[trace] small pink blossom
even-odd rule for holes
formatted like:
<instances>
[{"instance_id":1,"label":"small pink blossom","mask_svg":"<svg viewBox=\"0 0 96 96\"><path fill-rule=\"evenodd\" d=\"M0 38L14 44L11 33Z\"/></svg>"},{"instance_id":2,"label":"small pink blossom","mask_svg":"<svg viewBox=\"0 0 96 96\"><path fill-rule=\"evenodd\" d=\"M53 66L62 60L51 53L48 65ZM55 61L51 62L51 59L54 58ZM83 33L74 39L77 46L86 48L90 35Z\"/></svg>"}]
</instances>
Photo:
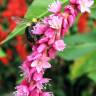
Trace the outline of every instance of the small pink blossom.
<instances>
[{"instance_id":1,"label":"small pink blossom","mask_svg":"<svg viewBox=\"0 0 96 96\"><path fill-rule=\"evenodd\" d=\"M37 89L33 89L35 90L32 90L29 96L40 96L40 91Z\"/></svg>"},{"instance_id":2,"label":"small pink blossom","mask_svg":"<svg viewBox=\"0 0 96 96\"><path fill-rule=\"evenodd\" d=\"M48 83L50 79L46 78L41 78L41 80L36 81L36 83L32 86L29 87L30 91L34 90L36 88L40 90L43 89L45 83L46 85Z\"/></svg>"},{"instance_id":3,"label":"small pink blossom","mask_svg":"<svg viewBox=\"0 0 96 96\"><path fill-rule=\"evenodd\" d=\"M43 55L42 54L37 52L37 50L35 51L29 56L27 56L28 61L31 62L33 62L31 61L39 58Z\"/></svg>"},{"instance_id":4,"label":"small pink blossom","mask_svg":"<svg viewBox=\"0 0 96 96\"><path fill-rule=\"evenodd\" d=\"M63 28L65 29L69 27L68 24L68 20L65 18L64 17L63 24Z\"/></svg>"},{"instance_id":5,"label":"small pink blossom","mask_svg":"<svg viewBox=\"0 0 96 96\"><path fill-rule=\"evenodd\" d=\"M47 45L43 43L42 44L41 43L37 49L37 50L40 54L42 52L46 49Z\"/></svg>"},{"instance_id":6,"label":"small pink blossom","mask_svg":"<svg viewBox=\"0 0 96 96\"><path fill-rule=\"evenodd\" d=\"M68 21L70 28L72 26L75 20L75 19L74 15L69 15L68 17Z\"/></svg>"},{"instance_id":7,"label":"small pink blossom","mask_svg":"<svg viewBox=\"0 0 96 96\"><path fill-rule=\"evenodd\" d=\"M49 49L49 52L48 53L50 58L54 59L56 55L56 50L53 48Z\"/></svg>"},{"instance_id":8,"label":"small pink blossom","mask_svg":"<svg viewBox=\"0 0 96 96\"><path fill-rule=\"evenodd\" d=\"M54 43L55 41L55 37L57 36L53 35L53 37L49 39L48 44L50 45Z\"/></svg>"},{"instance_id":9,"label":"small pink blossom","mask_svg":"<svg viewBox=\"0 0 96 96\"><path fill-rule=\"evenodd\" d=\"M70 3L73 4L79 4L79 0L70 0Z\"/></svg>"},{"instance_id":10,"label":"small pink blossom","mask_svg":"<svg viewBox=\"0 0 96 96\"><path fill-rule=\"evenodd\" d=\"M71 5L67 5L64 9L64 13L65 12L70 15L70 14L74 15L75 14L75 10L74 9Z\"/></svg>"},{"instance_id":11,"label":"small pink blossom","mask_svg":"<svg viewBox=\"0 0 96 96\"><path fill-rule=\"evenodd\" d=\"M35 26L33 31L32 29L32 34L43 34L46 29L46 25L38 23L39 24L35 24L37 25Z\"/></svg>"},{"instance_id":12,"label":"small pink blossom","mask_svg":"<svg viewBox=\"0 0 96 96\"><path fill-rule=\"evenodd\" d=\"M63 40L58 40L56 41L54 46L56 50L61 51L63 51L66 45L65 44Z\"/></svg>"},{"instance_id":13,"label":"small pink blossom","mask_svg":"<svg viewBox=\"0 0 96 96\"><path fill-rule=\"evenodd\" d=\"M50 28L46 30L45 35L47 37L52 38L53 37L55 32L54 31L52 28Z\"/></svg>"},{"instance_id":14,"label":"small pink blossom","mask_svg":"<svg viewBox=\"0 0 96 96\"><path fill-rule=\"evenodd\" d=\"M44 69L51 68L51 64L48 63L49 59L48 57L43 57L45 56L41 57L38 59L33 61L31 65L31 67L36 67L38 73L40 73L43 69L44 67Z\"/></svg>"},{"instance_id":15,"label":"small pink blossom","mask_svg":"<svg viewBox=\"0 0 96 96\"><path fill-rule=\"evenodd\" d=\"M68 28L64 29L63 28L61 34L62 36L63 38L65 34L66 33L68 32Z\"/></svg>"},{"instance_id":16,"label":"small pink blossom","mask_svg":"<svg viewBox=\"0 0 96 96\"><path fill-rule=\"evenodd\" d=\"M83 14L85 12L89 12L90 14L90 7L94 4L94 0L79 0L80 8L80 10Z\"/></svg>"},{"instance_id":17,"label":"small pink blossom","mask_svg":"<svg viewBox=\"0 0 96 96\"><path fill-rule=\"evenodd\" d=\"M40 43L44 43L48 41L48 37L43 37L37 42Z\"/></svg>"},{"instance_id":18,"label":"small pink blossom","mask_svg":"<svg viewBox=\"0 0 96 96\"><path fill-rule=\"evenodd\" d=\"M62 3L58 0L56 1L50 5L49 4L49 8L48 11L51 12L56 13L60 12L62 7Z\"/></svg>"},{"instance_id":19,"label":"small pink blossom","mask_svg":"<svg viewBox=\"0 0 96 96\"><path fill-rule=\"evenodd\" d=\"M51 28L59 30L57 29L61 29L62 25L62 21L63 21L62 17L54 16L53 15L49 21L49 24Z\"/></svg>"},{"instance_id":20,"label":"small pink blossom","mask_svg":"<svg viewBox=\"0 0 96 96\"><path fill-rule=\"evenodd\" d=\"M36 71L35 68L32 68L30 69L27 64L23 64L20 68L21 68L23 72L23 76L27 79L29 80L27 81L30 81L33 73Z\"/></svg>"},{"instance_id":21,"label":"small pink blossom","mask_svg":"<svg viewBox=\"0 0 96 96\"><path fill-rule=\"evenodd\" d=\"M36 82L37 81L41 80L43 76L42 71L41 73L37 73L35 72L33 76L33 78Z\"/></svg>"},{"instance_id":22,"label":"small pink blossom","mask_svg":"<svg viewBox=\"0 0 96 96\"><path fill-rule=\"evenodd\" d=\"M15 96L29 96L29 90L27 86L23 85L20 85L16 87L17 91L13 94L15 94Z\"/></svg>"}]
</instances>

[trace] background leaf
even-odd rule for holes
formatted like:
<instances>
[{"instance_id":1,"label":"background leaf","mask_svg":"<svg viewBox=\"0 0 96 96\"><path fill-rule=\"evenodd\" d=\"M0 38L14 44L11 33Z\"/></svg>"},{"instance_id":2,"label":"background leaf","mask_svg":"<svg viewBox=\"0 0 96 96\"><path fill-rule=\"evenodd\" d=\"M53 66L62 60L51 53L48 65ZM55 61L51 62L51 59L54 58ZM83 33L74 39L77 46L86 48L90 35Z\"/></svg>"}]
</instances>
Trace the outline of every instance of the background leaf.
<instances>
[{"instance_id":1,"label":"background leaf","mask_svg":"<svg viewBox=\"0 0 96 96\"><path fill-rule=\"evenodd\" d=\"M25 16L25 18L31 19L34 18L38 18L41 14L46 12L48 8L48 5L51 4L52 0L41 0L43 1L39 0L34 0L34 1L30 6Z\"/></svg>"},{"instance_id":2,"label":"background leaf","mask_svg":"<svg viewBox=\"0 0 96 96\"><path fill-rule=\"evenodd\" d=\"M5 57L6 55L4 51L0 48L0 57Z\"/></svg>"},{"instance_id":3,"label":"background leaf","mask_svg":"<svg viewBox=\"0 0 96 96\"><path fill-rule=\"evenodd\" d=\"M75 79L81 76L82 75L86 74L90 79L95 80L96 83L96 76L94 77L92 76L96 74L93 73L96 73L96 54L95 56L96 51L94 51L94 52L81 57L82 58L80 58L74 61L76 62L72 65L70 70L71 70L70 74L70 78L73 79Z\"/></svg>"},{"instance_id":4,"label":"background leaf","mask_svg":"<svg viewBox=\"0 0 96 96\"><path fill-rule=\"evenodd\" d=\"M59 52L58 55L63 58L67 60L75 60L81 57L86 54L95 50L96 50L96 34L94 31L93 33L89 33L81 35L82 34L78 34L71 36L67 36L64 38L64 42L67 44L67 48L64 48L66 49L62 52Z\"/></svg>"}]
</instances>

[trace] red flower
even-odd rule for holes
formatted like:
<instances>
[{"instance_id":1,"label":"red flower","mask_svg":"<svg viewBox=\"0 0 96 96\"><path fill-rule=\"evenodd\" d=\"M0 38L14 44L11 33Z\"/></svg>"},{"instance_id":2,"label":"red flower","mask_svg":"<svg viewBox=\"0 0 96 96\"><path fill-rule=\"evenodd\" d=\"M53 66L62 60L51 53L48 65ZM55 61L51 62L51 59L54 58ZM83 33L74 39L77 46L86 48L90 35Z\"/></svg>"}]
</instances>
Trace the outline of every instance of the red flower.
<instances>
[{"instance_id":1,"label":"red flower","mask_svg":"<svg viewBox=\"0 0 96 96\"><path fill-rule=\"evenodd\" d=\"M8 22L8 28L4 33L1 26L0 29L0 41L4 40L6 37L9 31L11 32L16 26L16 25L15 21L12 20L12 16L14 16L23 17L25 14L27 10L27 7L26 0L8 0L8 3L6 8L0 15L0 23L4 23L3 22L6 18ZM27 55L27 51L25 46L24 45L22 36L19 36L16 38L17 42L16 49L18 53L19 54L21 59L24 60L25 59ZM13 53L11 49L6 49L6 52L8 56L6 57L4 57L0 58L0 61L2 61L2 63L7 64L8 64L8 63L12 58ZM0 0L1 3L3 0Z\"/></svg>"},{"instance_id":2,"label":"red flower","mask_svg":"<svg viewBox=\"0 0 96 96\"><path fill-rule=\"evenodd\" d=\"M87 19L89 14L87 13L85 13L81 15L78 21L78 30L80 33L84 33L88 27L88 19Z\"/></svg>"},{"instance_id":3,"label":"red flower","mask_svg":"<svg viewBox=\"0 0 96 96\"><path fill-rule=\"evenodd\" d=\"M0 1L0 5L2 5L3 1L1 0Z\"/></svg>"},{"instance_id":4,"label":"red flower","mask_svg":"<svg viewBox=\"0 0 96 96\"><path fill-rule=\"evenodd\" d=\"M5 65L8 65L9 61L10 60L6 57L0 57L0 61Z\"/></svg>"},{"instance_id":5,"label":"red flower","mask_svg":"<svg viewBox=\"0 0 96 96\"><path fill-rule=\"evenodd\" d=\"M8 56L8 59L11 60L12 60L13 54L12 50L11 49L7 49L6 52Z\"/></svg>"},{"instance_id":6,"label":"red flower","mask_svg":"<svg viewBox=\"0 0 96 96\"><path fill-rule=\"evenodd\" d=\"M0 27L0 42L6 38L8 34L7 32L3 32L3 30L1 26Z\"/></svg>"},{"instance_id":7,"label":"red flower","mask_svg":"<svg viewBox=\"0 0 96 96\"><path fill-rule=\"evenodd\" d=\"M18 43L17 42L16 49L19 55L22 60L25 60L28 54L25 46L24 45L22 36L19 36L16 38Z\"/></svg>"}]
</instances>

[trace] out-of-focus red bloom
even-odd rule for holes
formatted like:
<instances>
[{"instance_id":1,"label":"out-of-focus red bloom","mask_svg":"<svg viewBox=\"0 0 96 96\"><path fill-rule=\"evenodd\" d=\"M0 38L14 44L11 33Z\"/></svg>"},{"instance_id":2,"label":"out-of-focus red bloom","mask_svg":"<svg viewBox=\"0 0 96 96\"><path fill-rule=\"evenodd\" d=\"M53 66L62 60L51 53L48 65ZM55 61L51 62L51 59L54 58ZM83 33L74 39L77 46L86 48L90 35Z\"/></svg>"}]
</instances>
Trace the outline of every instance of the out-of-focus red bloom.
<instances>
[{"instance_id":1,"label":"out-of-focus red bloom","mask_svg":"<svg viewBox=\"0 0 96 96\"><path fill-rule=\"evenodd\" d=\"M25 0L9 0L8 5L6 11L3 12L3 16L5 17L16 16L20 16L20 17L24 16L25 13L27 9L27 5Z\"/></svg>"},{"instance_id":2,"label":"out-of-focus red bloom","mask_svg":"<svg viewBox=\"0 0 96 96\"><path fill-rule=\"evenodd\" d=\"M3 3L3 2L4 1L0 0L0 5Z\"/></svg>"},{"instance_id":3,"label":"out-of-focus red bloom","mask_svg":"<svg viewBox=\"0 0 96 96\"><path fill-rule=\"evenodd\" d=\"M5 65L8 65L9 61L10 60L6 57L8 56L4 57L0 57L0 61Z\"/></svg>"},{"instance_id":4,"label":"out-of-focus red bloom","mask_svg":"<svg viewBox=\"0 0 96 96\"><path fill-rule=\"evenodd\" d=\"M3 17L8 19L9 24L9 28L11 31L15 28L16 24L15 21L12 20L12 16L14 16L23 17L25 14L27 10L27 7L26 0L9 0L8 4L6 9L2 14Z\"/></svg>"},{"instance_id":5,"label":"out-of-focus red bloom","mask_svg":"<svg viewBox=\"0 0 96 96\"><path fill-rule=\"evenodd\" d=\"M19 36L16 38L18 42L16 46L16 49L19 55L22 60L25 60L28 54L25 46L24 45L22 36Z\"/></svg>"},{"instance_id":6,"label":"out-of-focus red bloom","mask_svg":"<svg viewBox=\"0 0 96 96\"><path fill-rule=\"evenodd\" d=\"M16 24L14 20L12 20L12 16L14 16L23 17L25 14L27 10L27 7L26 0L8 0L8 3L6 8L0 15L1 16L0 19L1 17L0 23L4 22L1 20L7 19L8 23L8 29L5 31L9 30L11 32L16 26ZM26 58L27 54L27 53L26 49L24 45L22 36L17 36L16 41L17 39L16 51L17 49L18 54L19 54L21 59L24 60ZM8 63L12 58L13 53L11 49L6 49L6 54L9 56L2 58L0 58L0 60L3 62L1 63L7 64L8 64ZM7 35L7 32L3 32L2 28L0 28L0 41L4 40ZM0 0L1 1L3 0Z\"/></svg>"},{"instance_id":7,"label":"out-of-focus red bloom","mask_svg":"<svg viewBox=\"0 0 96 96\"><path fill-rule=\"evenodd\" d=\"M8 33L3 31L2 27L0 25L0 42L6 38L8 34Z\"/></svg>"},{"instance_id":8,"label":"out-of-focus red bloom","mask_svg":"<svg viewBox=\"0 0 96 96\"><path fill-rule=\"evenodd\" d=\"M12 30L16 27L16 22L11 19L13 18L9 18L10 23L9 30L13 31Z\"/></svg>"},{"instance_id":9,"label":"out-of-focus red bloom","mask_svg":"<svg viewBox=\"0 0 96 96\"><path fill-rule=\"evenodd\" d=\"M6 51L7 55L8 55L8 59L11 60L12 60L13 54L12 50L8 48Z\"/></svg>"},{"instance_id":10,"label":"out-of-focus red bloom","mask_svg":"<svg viewBox=\"0 0 96 96\"><path fill-rule=\"evenodd\" d=\"M87 31L88 27L88 18L89 14L87 13L85 13L81 15L78 21L78 31L81 33L83 33Z\"/></svg>"}]
</instances>

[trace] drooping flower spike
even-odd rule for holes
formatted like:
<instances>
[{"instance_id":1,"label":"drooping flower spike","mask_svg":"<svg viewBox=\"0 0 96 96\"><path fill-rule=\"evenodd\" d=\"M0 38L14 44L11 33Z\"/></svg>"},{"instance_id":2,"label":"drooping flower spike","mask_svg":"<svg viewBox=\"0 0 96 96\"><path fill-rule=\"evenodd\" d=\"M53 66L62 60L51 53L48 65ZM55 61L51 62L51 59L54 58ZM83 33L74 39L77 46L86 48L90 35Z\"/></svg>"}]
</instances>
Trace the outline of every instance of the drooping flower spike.
<instances>
[{"instance_id":1,"label":"drooping flower spike","mask_svg":"<svg viewBox=\"0 0 96 96\"><path fill-rule=\"evenodd\" d=\"M50 79L42 77L44 76L45 70L52 67L50 63L49 62L50 60L55 58L56 54L58 51L62 51L66 48L66 44L64 43L63 39L62 39L70 26L72 26L76 18L76 17L80 11L83 12L88 11L89 13L89 9L93 3L93 1L91 0L70 0L70 5L68 5L63 8L62 3L58 0L55 2L49 5L49 9L47 10L53 14L45 18L34 27L34 31L32 28L33 33L35 34L42 35L42 37L38 40L36 42L32 47L32 51L33 51L31 55L27 57L27 60L22 64L21 68L23 72L24 79L21 84L16 87L17 91L15 92L15 96L53 96L53 93L51 92L45 92L44 87L50 80ZM72 6L75 5L76 7ZM63 11L60 10L62 9ZM88 3L89 5L87 5ZM89 3L90 1L90 4Z\"/></svg>"}]
</instances>

